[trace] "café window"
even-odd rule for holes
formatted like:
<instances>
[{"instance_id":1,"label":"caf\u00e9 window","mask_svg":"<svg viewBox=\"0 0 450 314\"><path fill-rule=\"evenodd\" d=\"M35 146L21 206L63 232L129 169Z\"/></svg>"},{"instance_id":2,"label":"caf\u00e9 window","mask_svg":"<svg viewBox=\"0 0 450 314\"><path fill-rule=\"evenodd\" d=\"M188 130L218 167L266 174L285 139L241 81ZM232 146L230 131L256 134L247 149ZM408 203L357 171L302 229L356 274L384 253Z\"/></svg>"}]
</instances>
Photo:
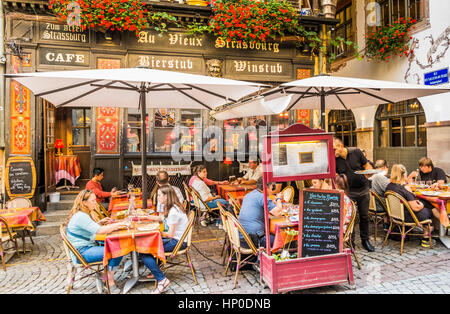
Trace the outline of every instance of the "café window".
<instances>
[{"instance_id":1,"label":"caf\u00e9 window","mask_svg":"<svg viewBox=\"0 0 450 314\"><path fill-rule=\"evenodd\" d=\"M288 127L289 125L289 112L283 112L277 115L272 115L271 118L271 131L278 130L282 130Z\"/></svg>"},{"instance_id":2,"label":"caf\u00e9 window","mask_svg":"<svg viewBox=\"0 0 450 314\"><path fill-rule=\"evenodd\" d=\"M425 126L426 120L424 111L420 103L417 99L414 99L393 104L386 104L379 106L376 116L376 125L378 132L378 147L426 147L427 143L426 127Z\"/></svg>"},{"instance_id":3,"label":"caf\u00e9 window","mask_svg":"<svg viewBox=\"0 0 450 314\"><path fill-rule=\"evenodd\" d=\"M72 146L89 146L90 144L91 117L91 109L72 109Z\"/></svg>"},{"instance_id":4,"label":"caf\u00e9 window","mask_svg":"<svg viewBox=\"0 0 450 314\"><path fill-rule=\"evenodd\" d=\"M260 145L262 145L262 136L267 134L267 124L265 116L257 116L248 118L247 134L248 142L248 153L253 154L260 152Z\"/></svg>"},{"instance_id":5,"label":"caf\u00e9 window","mask_svg":"<svg viewBox=\"0 0 450 314\"><path fill-rule=\"evenodd\" d=\"M202 128L201 109L181 109L181 114L180 125L186 128L181 133L181 152L189 152L202 153Z\"/></svg>"},{"instance_id":6,"label":"caf\u00e9 window","mask_svg":"<svg viewBox=\"0 0 450 314\"><path fill-rule=\"evenodd\" d=\"M237 152L242 152L241 149L243 149L244 137L245 134L243 126L244 121L243 118L234 118L236 119L224 120L224 128L225 132L224 137L224 153Z\"/></svg>"},{"instance_id":7,"label":"caf\u00e9 window","mask_svg":"<svg viewBox=\"0 0 450 314\"><path fill-rule=\"evenodd\" d=\"M408 18L410 17L419 21L426 17L426 9L429 0L376 0L379 5L379 18L382 26L393 24L397 20L401 18Z\"/></svg>"},{"instance_id":8,"label":"caf\u00e9 window","mask_svg":"<svg viewBox=\"0 0 450 314\"><path fill-rule=\"evenodd\" d=\"M352 1L346 1L345 6L337 10L336 17L339 21L335 28L332 32L332 38L336 38L338 37L342 38L346 41L353 41L352 24L352 18L353 10ZM348 46L343 43L336 47L332 46L333 53L337 56L342 55L354 48Z\"/></svg>"},{"instance_id":9,"label":"caf\u00e9 window","mask_svg":"<svg viewBox=\"0 0 450 314\"><path fill-rule=\"evenodd\" d=\"M171 152L172 146L175 141L173 130L175 126L176 109L156 109L154 112L154 152Z\"/></svg>"},{"instance_id":10,"label":"caf\u00e9 window","mask_svg":"<svg viewBox=\"0 0 450 314\"><path fill-rule=\"evenodd\" d=\"M128 115L126 131L126 151L130 153L141 152L141 147L140 149L141 141L141 115L139 109L128 109ZM147 129L146 131L148 139L148 113L146 119Z\"/></svg>"},{"instance_id":11,"label":"caf\u00e9 window","mask_svg":"<svg viewBox=\"0 0 450 314\"><path fill-rule=\"evenodd\" d=\"M357 147L356 125L355 119L353 114L351 110L334 110L329 112L328 119L328 128L330 132L334 132L336 137L341 139L345 146L350 147Z\"/></svg>"}]
</instances>

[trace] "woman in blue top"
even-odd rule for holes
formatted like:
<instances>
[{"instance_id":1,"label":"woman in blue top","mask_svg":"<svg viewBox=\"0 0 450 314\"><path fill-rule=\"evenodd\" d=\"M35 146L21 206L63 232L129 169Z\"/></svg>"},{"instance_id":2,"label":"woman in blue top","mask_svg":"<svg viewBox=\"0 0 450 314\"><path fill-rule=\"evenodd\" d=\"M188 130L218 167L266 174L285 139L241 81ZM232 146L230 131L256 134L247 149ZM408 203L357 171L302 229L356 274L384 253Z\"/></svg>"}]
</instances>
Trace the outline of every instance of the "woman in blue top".
<instances>
[{"instance_id":1,"label":"woman in blue top","mask_svg":"<svg viewBox=\"0 0 450 314\"><path fill-rule=\"evenodd\" d=\"M103 261L104 247L96 244L95 239L97 234L107 234L112 232L127 224L127 222L110 223L111 218L105 218L96 223L90 216L90 212L95 209L96 203L96 196L92 191L86 190L82 190L78 195L72 208L68 218L67 234L68 239L88 263ZM120 293L120 289L117 288L114 281L114 268L118 266L121 260L121 257L117 258L111 259L109 261L107 274L111 293L116 294ZM73 263L78 263L76 257L72 254Z\"/></svg>"}]
</instances>

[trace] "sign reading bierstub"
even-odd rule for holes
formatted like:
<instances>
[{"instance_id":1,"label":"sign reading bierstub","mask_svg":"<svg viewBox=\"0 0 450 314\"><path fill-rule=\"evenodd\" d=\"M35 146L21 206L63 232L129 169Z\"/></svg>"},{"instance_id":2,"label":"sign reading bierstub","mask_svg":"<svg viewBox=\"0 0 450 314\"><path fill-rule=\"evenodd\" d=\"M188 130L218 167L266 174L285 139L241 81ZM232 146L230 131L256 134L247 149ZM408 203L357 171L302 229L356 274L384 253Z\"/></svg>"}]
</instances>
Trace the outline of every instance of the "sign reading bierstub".
<instances>
[{"instance_id":1,"label":"sign reading bierstub","mask_svg":"<svg viewBox=\"0 0 450 314\"><path fill-rule=\"evenodd\" d=\"M12 157L8 159L6 166L6 186L7 192L9 197L25 197L29 198L33 197L35 191L36 183L36 173L35 166L33 160L29 157Z\"/></svg>"},{"instance_id":2,"label":"sign reading bierstub","mask_svg":"<svg viewBox=\"0 0 450 314\"><path fill-rule=\"evenodd\" d=\"M343 199L343 192L335 190L316 190L309 189L301 191L300 195L299 218L299 236L298 255L302 257L309 257L341 253L343 249L342 217Z\"/></svg>"}]
</instances>

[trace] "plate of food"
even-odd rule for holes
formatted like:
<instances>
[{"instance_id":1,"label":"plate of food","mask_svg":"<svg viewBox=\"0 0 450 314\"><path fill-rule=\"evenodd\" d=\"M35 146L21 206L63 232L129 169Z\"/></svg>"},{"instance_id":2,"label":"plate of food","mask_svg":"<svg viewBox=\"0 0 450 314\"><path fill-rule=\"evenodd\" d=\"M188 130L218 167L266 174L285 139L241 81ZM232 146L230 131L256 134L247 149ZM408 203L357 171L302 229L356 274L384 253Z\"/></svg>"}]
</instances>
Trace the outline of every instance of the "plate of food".
<instances>
[{"instance_id":1,"label":"plate of food","mask_svg":"<svg viewBox=\"0 0 450 314\"><path fill-rule=\"evenodd\" d=\"M299 220L299 216L297 215L293 215L295 216L290 216L289 219L291 222L298 222Z\"/></svg>"},{"instance_id":2,"label":"plate of food","mask_svg":"<svg viewBox=\"0 0 450 314\"><path fill-rule=\"evenodd\" d=\"M153 223L142 224L137 227L137 230L140 231L153 231L159 229L159 223L157 222L151 222Z\"/></svg>"},{"instance_id":3,"label":"plate of food","mask_svg":"<svg viewBox=\"0 0 450 314\"><path fill-rule=\"evenodd\" d=\"M369 170L365 170L355 171L355 174L368 175L373 175L381 172L380 170L372 169L367 169Z\"/></svg>"},{"instance_id":4,"label":"plate of food","mask_svg":"<svg viewBox=\"0 0 450 314\"><path fill-rule=\"evenodd\" d=\"M437 197L438 196L442 194L442 192L434 191L421 191L420 193L425 196Z\"/></svg>"}]
</instances>

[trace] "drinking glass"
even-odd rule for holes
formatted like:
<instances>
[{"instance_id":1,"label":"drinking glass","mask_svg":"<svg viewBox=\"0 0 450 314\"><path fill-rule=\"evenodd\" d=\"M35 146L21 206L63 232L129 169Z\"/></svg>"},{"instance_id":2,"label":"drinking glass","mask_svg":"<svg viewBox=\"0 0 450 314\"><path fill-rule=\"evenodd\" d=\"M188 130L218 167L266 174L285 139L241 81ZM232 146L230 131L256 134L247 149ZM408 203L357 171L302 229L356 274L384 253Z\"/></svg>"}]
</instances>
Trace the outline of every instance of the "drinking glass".
<instances>
[{"instance_id":1,"label":"drinking glass","mask_svg":"<svg viewBox=\"0 0 450 314\"><path fill-rule=\"evenodd\" d=\"M426 181L426 187L429 188L433 185L433 181Z\"/></svg>"}]
</instances>

